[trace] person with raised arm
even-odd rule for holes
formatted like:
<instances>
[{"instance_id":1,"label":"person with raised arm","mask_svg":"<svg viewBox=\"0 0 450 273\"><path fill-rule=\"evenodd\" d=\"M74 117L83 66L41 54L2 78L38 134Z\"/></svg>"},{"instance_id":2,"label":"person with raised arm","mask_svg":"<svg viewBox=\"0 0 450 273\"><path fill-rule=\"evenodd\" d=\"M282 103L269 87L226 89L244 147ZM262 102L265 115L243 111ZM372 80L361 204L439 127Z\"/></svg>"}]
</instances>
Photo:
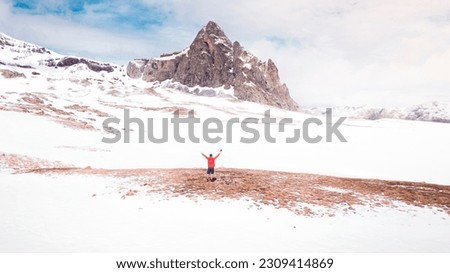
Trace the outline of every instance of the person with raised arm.
<instances>
[{"instance_id":1,"label":"person with raised arm","mask_svg":"<svg viewBox=\"0 0 450 273\"><path fill-rule=\"evenodd\" d=\"M215 165L215 161L220 155L222 151L222 148L219 153L214 157L213 156L211 153L208 158L204 153L200 153L207 159L207 168L206 177L207 181L209 181L214 182L216 179L214 174L215 170L214 171Z\"/></svg>"}]
</instances>

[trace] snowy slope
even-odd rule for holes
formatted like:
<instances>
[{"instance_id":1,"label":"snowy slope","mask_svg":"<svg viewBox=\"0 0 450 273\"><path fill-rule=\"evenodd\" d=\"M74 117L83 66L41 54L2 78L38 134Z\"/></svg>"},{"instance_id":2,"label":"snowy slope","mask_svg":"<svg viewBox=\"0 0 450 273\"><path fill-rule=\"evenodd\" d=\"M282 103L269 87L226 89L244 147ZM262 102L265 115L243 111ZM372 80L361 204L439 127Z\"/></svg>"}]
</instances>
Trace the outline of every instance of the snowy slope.
<instances>
[{"instance_id":1,"label":"snowy slope","mask_svg":"<svg viewBox=\"0 0 450 273\"><path fill-rule=\"evenodd\" d=\"M118 66L98 62L84 58L80 58L73 56L65 56L54 52L45 48L23 41L15 39L0 32L0 65L5 65L22 68L31 69L37 68L41 70L45 70L49 71L63 67L67 67L77 63L85 63L92 71L101 71L103 70L112 72L113 70L118 68Z\"/></svg>"},{"instance_id":2,"label":"snowy slope","mask_svg":"<svg viewBox=\"0 0 450 273\"><path fill-rule=\"evenodd\" d=\"M182 197L169 199L160 195L141 195L122 199L114 188L130 185L118 179L113 181L97 177L69 176L46 176L31 174L11 176L0 172L0 251L24 252L225 252L448 252L450 243L449 218L448 214L432 209L400 205L398 209L357 207L354 214L339 214L333 217L312 217L298 216L289 211L276 209L266 205L257 210L247 201L216 201L200 200L196 202Z\"/></svg>"},{"instance_id":3,"label":"snowy slope","mask_svg":"<svg viewBox=\"0 0 450 273\"><path fill-rule=\"evenodd\" d=\"M48 60L53 59L61 59L63 56L45 48L39 46L15 39L7 35L0 32L0 51L1 49L0 61L2 64L6 64L16 66L21 66L27 68L38 65L44 66Z\"/></svg>"}]
</instances>

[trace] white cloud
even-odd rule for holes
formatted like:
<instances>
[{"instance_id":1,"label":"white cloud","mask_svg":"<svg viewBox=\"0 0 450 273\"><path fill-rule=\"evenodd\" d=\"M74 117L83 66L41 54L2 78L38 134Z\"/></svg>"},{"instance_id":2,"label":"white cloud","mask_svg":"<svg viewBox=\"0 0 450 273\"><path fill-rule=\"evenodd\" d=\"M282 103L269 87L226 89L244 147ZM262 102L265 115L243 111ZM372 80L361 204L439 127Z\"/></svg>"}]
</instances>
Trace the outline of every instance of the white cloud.
<instances>
[{"instance_id":1,"label":"white cloud","mask_svg":"<svg viewBox=\"0 0 450 273\"><path fill-rule=\"evenodd\" d=\"M335 0L315 1L284 0L217 1L195 0L191 1L173 0L166 1L142 0L142 2L167 14L168 18L161 26L151 28L146 31L133 30L123 31L94 28L63 17L12 14L7 4L0 4L0 30L10 35L41 44L54 49L63 49L68 52L84 54L105 60L122 61L139 57L155 56L163 52L180 50L189 44L200 27L210 20L218 21L232 40L238 40L252 52L264 59L272 58L279 68L281 77L289 86L293 97L302 105L356 104L391 105L406 105L433 100L450 101L450 79L447 75L450 70L450 2L437 0L387 0L379 1ZM92 18L88 12L83 21L94 22L100 18Z\"/></svg>"},{"instance_id":2,"label":"white cloud","mask_svg":"<svg viewBox=\"0 0 450 273\"><path fill-rule=\"evenodd\" d=\"M127 25L120 29L110 28L106 29L100 26L100 23L111 15L105 14L101 16L88 10L85 14L80 14L76 21L72 19L73 15L56 15L52 14L40 15L33 15L25 13L12 13L11 4L3 2L0 5L0 30L12 37L41 45L63 54L83 56L100 60L126 64L130 59L156 56L162 52L179 49L180 40L185 44L189 43L192 38L186 39L186 30L182 28L166 27L151 29L147 31L130 29ZM47 1L46 8L52 4L56 5L58 1ZM194 35L189 32L189 36Z\"/></svg>"}]
</instances>

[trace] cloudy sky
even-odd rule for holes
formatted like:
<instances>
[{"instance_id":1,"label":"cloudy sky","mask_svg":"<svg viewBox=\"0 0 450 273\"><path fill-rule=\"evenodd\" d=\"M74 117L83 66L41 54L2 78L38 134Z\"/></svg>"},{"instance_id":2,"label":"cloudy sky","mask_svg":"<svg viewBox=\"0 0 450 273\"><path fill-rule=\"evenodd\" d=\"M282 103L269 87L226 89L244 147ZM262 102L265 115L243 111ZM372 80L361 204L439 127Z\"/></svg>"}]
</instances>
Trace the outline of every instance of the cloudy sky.
<instances>
[{"instance_id":1,"label":"cloudy sky","mask_svg":"<svg viewBox=\"0 0 450 273\"><path fill-rule=\"evenodd\" d=\"M126 64L130 59L157 56L161 53L180 50L189 45L200 28L210 20L218 22L232 41L237 40L251 52L263 59L272 58L279 68L281 79L288 84L292 96L303 106L350 105L370 104L376 106L403 106L432 101L450 102L450 1L436 0L380 0L376 1L340 0L249 0L245 1L229 0L208 1L204 0L170 0L166 1L148 0L125 1L117 0L0 0L0 31L14 37L44 46L60 53L90 57L98 60Z\"/></svg>"}]
</instances>

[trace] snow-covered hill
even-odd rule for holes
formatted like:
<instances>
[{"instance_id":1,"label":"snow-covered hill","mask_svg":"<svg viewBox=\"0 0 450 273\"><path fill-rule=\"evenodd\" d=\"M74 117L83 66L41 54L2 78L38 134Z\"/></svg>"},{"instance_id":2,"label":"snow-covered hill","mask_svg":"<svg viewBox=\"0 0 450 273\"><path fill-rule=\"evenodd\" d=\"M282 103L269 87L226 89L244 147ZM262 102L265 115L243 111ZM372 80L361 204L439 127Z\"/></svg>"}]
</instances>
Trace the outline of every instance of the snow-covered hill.
<instances>
[{"instance_id":1,"label":"snow-covered hill","mask_svg":"<svg viewBox=\"0 0 450 273\"><path fill-rule=\"evenodd\" d=\"M98 62L84 58L69 56L65 56L54 52L45 48L23 41L18 40L11 37L0 32L0 64L29 69L36 69L34 68L44 69L47 67L51 68L68 67L81 63L91 70L96 72L103 71L111 72L119 66Z\"/></svg>"}]
</instances>

